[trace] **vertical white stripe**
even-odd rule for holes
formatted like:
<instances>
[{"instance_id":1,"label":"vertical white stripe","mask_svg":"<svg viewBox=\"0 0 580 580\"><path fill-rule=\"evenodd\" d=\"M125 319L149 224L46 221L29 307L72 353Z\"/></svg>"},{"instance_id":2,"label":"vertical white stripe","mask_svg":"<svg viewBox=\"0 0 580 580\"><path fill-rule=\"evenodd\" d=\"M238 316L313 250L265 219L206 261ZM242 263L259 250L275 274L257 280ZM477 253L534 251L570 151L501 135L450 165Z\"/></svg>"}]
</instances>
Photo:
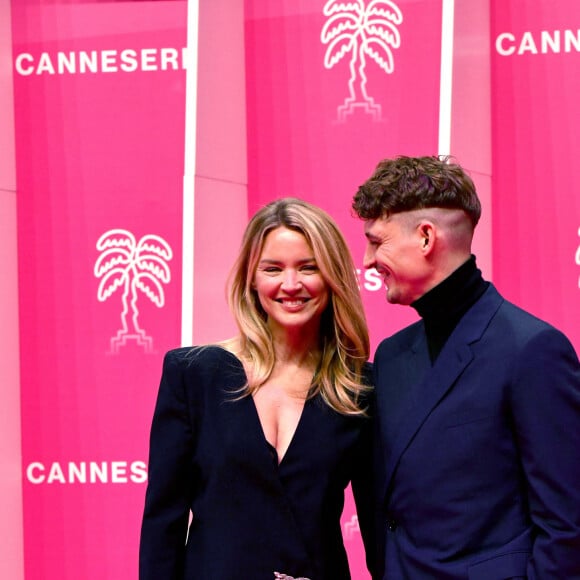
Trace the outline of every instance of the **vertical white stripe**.
<instances>
[{"instance_id":1,"label":"vertical white stripe","mask_svg":"<svg viewBox=\"0 0 580 580\"><path fill-rule=\"evenodd\" d=\"M182 226L182 253L181 346L188 346L193 344L193 333L194 315L193 308L194 286L194 218L195 196L196 146L198 57L199 19L199 0L188 0L187 7L187 31L185 109L185 131Z\"/></svg>"},{"instance_id":2,"label":"vertical white stripe","mask_svg":"<svg viewBox=\"0 0 580 580\"><path fill-rule=\"evenodd\" d=\"M449 155L451 144L451 122L452 100L453 60L454 16L454 0L443 0L442 7L441 57L440 84L439 132L438 149L439 155Z\"/></svg>"}]
</instances>

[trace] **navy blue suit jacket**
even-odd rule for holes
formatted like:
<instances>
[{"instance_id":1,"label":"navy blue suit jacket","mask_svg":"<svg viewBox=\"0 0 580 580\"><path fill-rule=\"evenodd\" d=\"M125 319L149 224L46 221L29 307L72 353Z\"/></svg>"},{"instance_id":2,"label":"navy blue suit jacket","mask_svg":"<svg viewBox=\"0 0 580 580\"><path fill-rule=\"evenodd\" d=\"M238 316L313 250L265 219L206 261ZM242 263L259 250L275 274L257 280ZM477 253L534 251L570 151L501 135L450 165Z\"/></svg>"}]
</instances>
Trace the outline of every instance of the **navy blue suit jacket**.
<instances>
[{"instance_id":1,"label":"navy blue suit jacket","mask_svg":"<svg viewBox=\"0 0 580 580\"><path fill-rule=\"evenodd\" d=\"M380 343L374 361L377 413L377 521L383 565L377 576L390 580L496 580L516 577L541 580L580 579L580 369L576 352L562 333L504 300L492 285L462 318L432 366L422 320Z\"/></svg>"},{"instance_id":2,"label":"navy blue suit jacket","mask_svg":"<svg viewBox=\"0 0 580 580\"><path fill-rule=\"evenodd\" d=\"M368 485L370 420L359 417L346 417L333 411L317 396L307 401L291 444L279 465L266 441L252 397L239 398L239 389L247 383L243 367L235 356L217 346L179 350L167 353L151 430L149 476L140 543L140 580L194 579L199 580L273 580L275 571L295 577L306 577L313 580L350 579L340 522L345 488L352 479L355 496L361 506L371 504ZM358 518L368 519L367 511L362 508ZM188 531L189 511L194 514Z\"/></svg>"}]
</instances>

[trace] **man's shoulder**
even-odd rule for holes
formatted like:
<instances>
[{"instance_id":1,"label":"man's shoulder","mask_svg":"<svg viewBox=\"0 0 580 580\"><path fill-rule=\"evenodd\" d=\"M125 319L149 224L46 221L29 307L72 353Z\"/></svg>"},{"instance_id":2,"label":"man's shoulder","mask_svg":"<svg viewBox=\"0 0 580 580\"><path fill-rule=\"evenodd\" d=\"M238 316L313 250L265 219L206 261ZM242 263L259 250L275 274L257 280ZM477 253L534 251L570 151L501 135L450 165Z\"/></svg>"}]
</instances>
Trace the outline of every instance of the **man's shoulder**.
<instances>
[{"instance_id":1,"label":"man's shoulder","mask_svg":"<svg viewBox=\"0 0 580 580\"><path fill-rule=\"evenodd\" d=\"M381 353L394 352L407 349L415 343L420 333L423 332L424 325L421 319L411 324L396 332L392 335L382 340L377 349L377 354Z\"/></svg>"},{"instance_id":2,"label":"man's shoulder","mask_svg":"<svg viewBox=\"0 0 580 580\"><path fill-rule=\"evenodd\" d=\"M492 336L501 338L504 345L518 346L533 344L537 339L541 343L546 340L566 349L573 348L569 339L562 330L531 312L501 296L497 290L490 284L489 294L499 296L500 301L490 320L489 329L493 329ZM478 308L476 304L473 308Z\"/></svg>"},{"instance_id":3,"label":"man's shoulder","mask_svg":"<svg viewBox=\"0 0 580 580\"><path fill-rule=\"evenodd\" d=\"M504 298L500 306L498 313L499 317L508 320L514 328L514 331L518 330L524 333L532 333L548 331L554 331L558 333L562 332L552 324L531 312Z\"/></svg>"}]
</instances>

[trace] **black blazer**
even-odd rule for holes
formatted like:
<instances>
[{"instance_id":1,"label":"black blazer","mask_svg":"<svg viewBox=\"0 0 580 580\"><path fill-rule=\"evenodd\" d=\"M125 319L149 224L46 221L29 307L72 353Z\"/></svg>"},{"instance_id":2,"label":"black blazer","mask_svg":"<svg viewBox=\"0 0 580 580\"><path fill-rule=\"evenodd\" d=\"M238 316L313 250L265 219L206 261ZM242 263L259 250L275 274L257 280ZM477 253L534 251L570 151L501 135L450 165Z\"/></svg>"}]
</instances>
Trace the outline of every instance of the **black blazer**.
<instances>
[{"instance_id":1,"label":"black blazer","mask_svg":"<svg viewBox=\"0 0 580 580\"><path fill-rule=\"evenodd\" d=\"M369 505L369 419L343 416L333 411L318 397L307 401L292 441L280 464L265 438L252 397L238 398L238 390L247 383L243 367L235 356L218 346L171 350L166 356L151 432L148 483L141 534L139 580L195 579L200 580L274 580L274 572L317 580L350 578L340 523L345 488L351 479L366 543L373 543L368 531ZM189 511L194 514L188 531Z\"/></svg>"},{"instance_id":2,"label":"black blazer","mask_svg":"<svg viewBox=\"0 0 580 580\"><path fill-rule=\"evenodd\" d=\"M385 580L499 580L524 577L533 580L580 579L580 366L572 345L561 332L504 300L492 285L460 321L432 366L422 320L380 343L374 360L378 434L377 501Z\"/></svg>"}]
</instances>

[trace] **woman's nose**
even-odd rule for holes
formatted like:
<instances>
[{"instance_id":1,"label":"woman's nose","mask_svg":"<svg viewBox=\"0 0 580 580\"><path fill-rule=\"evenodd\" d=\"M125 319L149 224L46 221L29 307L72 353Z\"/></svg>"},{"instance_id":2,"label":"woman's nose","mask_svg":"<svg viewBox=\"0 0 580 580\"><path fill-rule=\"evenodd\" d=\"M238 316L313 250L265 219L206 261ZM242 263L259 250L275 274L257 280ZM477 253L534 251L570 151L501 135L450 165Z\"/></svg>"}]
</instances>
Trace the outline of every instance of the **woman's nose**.
<instances>
[{"instance_id":1,"label":"woman's nose","mask_svg":"<svg viewBox=\"0 0 580 580\"><path fill-rule=\"evenodd\" d=\"M301 282L299 274L294 270L286 270L283 275L282 285L282 289L287 292L291 292L299 290L301 287Z\"/></svg>"}]
</instances>

